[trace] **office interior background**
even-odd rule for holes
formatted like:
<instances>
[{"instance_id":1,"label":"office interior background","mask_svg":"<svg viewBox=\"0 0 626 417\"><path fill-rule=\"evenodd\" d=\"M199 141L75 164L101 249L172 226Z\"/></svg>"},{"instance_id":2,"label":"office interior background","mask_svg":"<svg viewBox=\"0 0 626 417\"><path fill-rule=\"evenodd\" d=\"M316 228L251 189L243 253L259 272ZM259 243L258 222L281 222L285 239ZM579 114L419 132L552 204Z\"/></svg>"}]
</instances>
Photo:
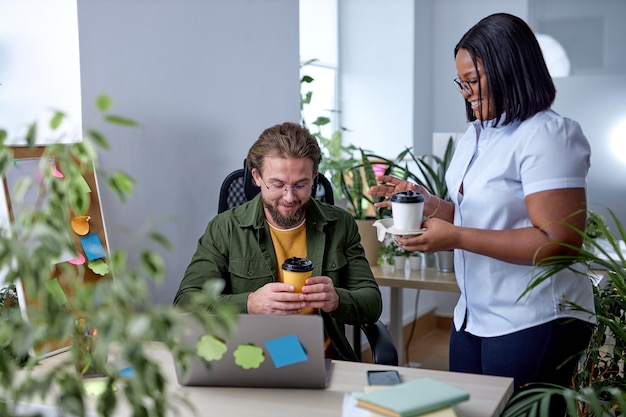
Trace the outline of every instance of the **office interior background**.
<instances>
[{"instance_id":1,"label":"office interior background","mask_svg":"<svg viewBox=\"0 0 626 417\"><path fill-rule=\"evenodd\" d=\"M87 129L98 120L92 101L101 92L112 96L116 113L138 120L140 128L101 127L113 147L102 154L99 170L123 169L136 180L136 191L126 204L120 204L112 193L101 186L101 201L110 248L136 254L137 248L152 246L143 233L153 227L168 237L174 249L162 252L168 270L164 283L151 285L154 303L170 303L207 222L216 214L220 184L226 175L241 166L248 148L265 127L285 121L299 121L300 63L312 58L319 59L315 97L324 102L311 111L340 110L336 126L346 126L345 141L392 157L407 145L424 154L438 149L433 143L434 132L459 133L466 129L463 101L451 81L455 76L453 49L460 36L478 20L494 12L509 12L524 18L538 34L548 35L565 49L570 68L565 76L554 77L558 95L553 109L580 122L594 151L588 181L590 208L605 215L608 207L626 224L626 62L621 43L626 37L626 3L622 0L479 0L468 2L457 0L180 0L82 0L75 5L74 25L78 38L78 70L67 82L74 87L79 79L78 100L68 100L68 105L80 107L72 116ZM414 311L416 293L406 289L404 322L434 308L440 315L451 315L456 295L421 291L419 311ZM5 77L10 48L0 39L0 110L9 108L12 101L1 92L11 91ZM45 84L56 84L45 66L29 68L28 76ZM20 96L39 96L32 81L20 89ZM57 109L74 90L70 88L61 93L63 100L46 104ZM46 48L32 44L32 54L43 54ZM9 7L11 0L0 0L0 9ZM44 14L43 7L29 10L36 15ZM28 29L28 19L21 19L21 26ZM11 18L0 12L0 22ZM389 317L385 307L383 321Z\"/></svg>"}]
</instances>

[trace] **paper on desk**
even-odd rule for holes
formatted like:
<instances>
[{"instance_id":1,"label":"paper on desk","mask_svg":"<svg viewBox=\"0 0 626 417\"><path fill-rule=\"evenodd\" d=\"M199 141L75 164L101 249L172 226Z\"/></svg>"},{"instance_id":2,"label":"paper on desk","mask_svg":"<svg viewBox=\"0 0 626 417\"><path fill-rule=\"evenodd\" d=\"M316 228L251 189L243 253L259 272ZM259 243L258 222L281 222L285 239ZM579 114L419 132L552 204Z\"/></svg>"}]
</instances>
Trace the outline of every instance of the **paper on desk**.
<instances>
[{"instance_id":1,"label":"paper on desk","mask_svg":"<svg viewBox=\"0 0 626 417\"><path fill-rule=\"evenodd\" d=\"M342 417L371 417L375 416L375 414L366 409L357 406L357 400L356 395L362 393L345 393L344 396L342 410Z\"/></svg>"},{"instance_id":2,"label":"paper on desk","mask_svg":"<svg viewBox=\"0 0 626 417\"><path fill-rule=\"evenodd\" d=\"M38 415L44 417L61 417L65 415L65 413L62 413L60 409L56 407L43 405L31 404L24 402L18 402L15 406L14 411L16 415L25 415L23 416L32 415ZM91 412L87 412L85 417L99 417L96 413Z\"/></svg>"},{"instance_id":3,"label":"paper on desk","mask_svg":"<svg viewBox=\"0 0 626 417\"><path fill-rule=\"evenodd\" d=\"M378 413L357 406L357 395L362 394L353 392L354 393L345 393L344 396L342 410L342 417L386 417ZM456 417L461 416L455 408L456 407L448 407L421 415L423 417Z\"/></svg>"}]
</instances>

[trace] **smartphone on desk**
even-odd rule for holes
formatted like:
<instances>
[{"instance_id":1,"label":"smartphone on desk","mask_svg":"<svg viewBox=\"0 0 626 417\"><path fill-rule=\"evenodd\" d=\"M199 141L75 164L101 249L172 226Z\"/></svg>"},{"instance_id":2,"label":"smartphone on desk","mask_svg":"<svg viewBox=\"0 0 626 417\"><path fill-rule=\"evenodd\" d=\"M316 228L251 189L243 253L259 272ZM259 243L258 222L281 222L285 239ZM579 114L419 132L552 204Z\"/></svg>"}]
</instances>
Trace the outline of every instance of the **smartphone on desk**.
<instances>
[{"instance_id":1,"label":"smartphone on desk","mask_svg":"<svg viewBox=\"0 0 626 417\"><path fill-rule=\"evenodd\" d=\"M395 370L367 370L367 377L368 385L394 385L398 384L402 382L399 372Z\"/></svg>"}]
</instances>

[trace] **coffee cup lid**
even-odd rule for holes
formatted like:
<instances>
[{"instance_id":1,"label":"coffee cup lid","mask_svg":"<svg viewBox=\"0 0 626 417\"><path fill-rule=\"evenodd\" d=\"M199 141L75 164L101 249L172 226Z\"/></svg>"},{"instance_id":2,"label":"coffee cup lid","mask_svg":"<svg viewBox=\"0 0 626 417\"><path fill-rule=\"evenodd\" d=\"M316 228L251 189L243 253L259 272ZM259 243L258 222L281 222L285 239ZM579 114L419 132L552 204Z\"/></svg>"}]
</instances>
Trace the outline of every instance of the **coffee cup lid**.
<instances>
[{"instance_id":1,"label":"coffee cup lid","mask_svg":"<svg viewBox=\"0 0 626 417\"><path fill-rule=\"evenodd\" d=\"M424 197L421 193L410 190L396 193L391 197L391 202L406 203L419 203L425 201Z\"/></svg>"},{"instance_id":2,"label":"coffee cup lid","mask_svg":"<svg viewBox=\"0 0 626 417\"><path fill-rule=\"evenodd\" d=\"M313 263L309 259L296 257L292 257L287 259L286 259L282 265L282 269L287 271L296 272L308 272L313 270Z\"/></svg>"}]
</instances>

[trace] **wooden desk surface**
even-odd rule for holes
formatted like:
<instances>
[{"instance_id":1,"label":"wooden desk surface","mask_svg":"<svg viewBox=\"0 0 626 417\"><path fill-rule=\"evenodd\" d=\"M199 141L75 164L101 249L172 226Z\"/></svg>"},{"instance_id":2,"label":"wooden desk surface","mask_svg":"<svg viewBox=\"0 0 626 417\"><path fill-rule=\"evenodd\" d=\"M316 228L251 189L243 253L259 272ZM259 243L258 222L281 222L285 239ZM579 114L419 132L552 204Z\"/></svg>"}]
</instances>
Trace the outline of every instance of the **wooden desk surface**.
<instances>
[{"instance_id":1,"label":"wooden desk surface","mask_svg":"<svg viewBox=\"0 0 626 417\"><path fill-rule=\"evenodd\" d=\"M405 270L395 270L391 272L378 266L373 266L371 268L378 285L396 288L408 288L440 291L455 292L459 292L459 290L454 273L439 272L436 268L425 268L418 270L410 270L410 274L406 274Z\"/></svg>"},{"instance_id":2,"label":"wooden desk surface","mask_svg":"<svg viewBox=\"0 0 626 417\"><path fill-rule=\"evenodd\" d=\"M329 387L321 390L298 389L227 388L207 387L181 387L176 380L173 359L160 343L155 342L149 344L147 348L149 354L160 364L169 383L171 392L180 395L196 408L196 414L180 402L170 410L169 415L179 417L210 415L225 415L241 417L250 416L258 417L295 416L326 416L341 417L344 393L362 392L366 383L366 369L397 369L405 382L422 377L434 378L470 392L470 400L459 404L458 411L465 417L482 417L499 415L512 393L512 378L506 378L399 367L394 367L365 363L334 361L331 368L331 377ZM53 365L59 363L67 353L63 353L44 360L35 372L46 372ZM120 403L120 408L113 415L123 417L132 413ZM94 397L89 397L91 408L95 405Z\"/></svg>"}]
</instances>

